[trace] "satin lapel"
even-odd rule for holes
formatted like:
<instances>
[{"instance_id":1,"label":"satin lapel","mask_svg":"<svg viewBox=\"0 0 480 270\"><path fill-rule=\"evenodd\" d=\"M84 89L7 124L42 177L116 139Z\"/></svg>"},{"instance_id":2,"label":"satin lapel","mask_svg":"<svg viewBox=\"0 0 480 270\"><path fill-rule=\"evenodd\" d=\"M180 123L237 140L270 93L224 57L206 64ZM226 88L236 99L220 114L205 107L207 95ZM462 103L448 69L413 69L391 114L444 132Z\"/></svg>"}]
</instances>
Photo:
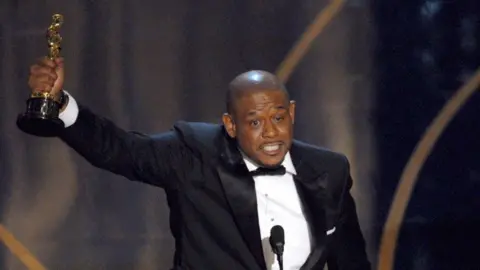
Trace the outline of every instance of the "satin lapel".
<instances>
[{"instance_id":1,"label":"satin lapel","mask_svg":"<svg viewBox=\"0 0 480 270\"><path fill-rule=\"evenodd\" d=\"M313 161L307 156L305 151L298 143L294 142L291 149L291 155L297 174L295 181L298 192L303 204L310 227L312 238L312 251L300 270L307 270L311 269L320 263L323 265L326 261L326 232L327 226L326 222L325 199L325 183L327 175L321 168L321 161L317 161L316 167L308 163Z\"/></svg>"},{"instance_id":2,"label":"satin lapel","mask_svg":"<svg viewBox=\"0 0 480 270\"><path fill-rule=\"evenodd\" d=\"M220 138L218 146L220 161L217 167L217 171L224 190L225 195L235 219L238 229L250 251L252 253L261 269L266 269L261 239L257 209L257 204L254 180L250 175L247 168L242 159L241 155L237 149L234 141L229 139L225 136L224 138Z\"/></svg>"}]
</instances>

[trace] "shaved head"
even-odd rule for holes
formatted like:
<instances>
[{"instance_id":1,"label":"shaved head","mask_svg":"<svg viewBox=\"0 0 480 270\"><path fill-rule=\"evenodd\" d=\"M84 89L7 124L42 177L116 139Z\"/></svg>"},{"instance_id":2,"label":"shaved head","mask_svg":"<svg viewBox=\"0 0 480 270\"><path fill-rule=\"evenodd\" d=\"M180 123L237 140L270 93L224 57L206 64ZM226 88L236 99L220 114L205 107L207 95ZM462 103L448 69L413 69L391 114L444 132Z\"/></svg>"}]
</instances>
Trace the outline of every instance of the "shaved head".
<instances>
[{"instance_id":1,"label":"shaved head","mask_svg":"<svg viewBox=\"0 0 480 270\"><path fill-rule=\"evenodd\" d=\"M287 100L290 99L288 93L283 83L273 74L266 71L258 70L253 70L241 74L236 77L230 82L226 97L226 102L227 112L230 114L234 114L235 109L235 101L240 98L243 94L252 92L257 91L263 91L267 90L276 91L283 91L286 96Z\"/></svg>"}]
</instances>

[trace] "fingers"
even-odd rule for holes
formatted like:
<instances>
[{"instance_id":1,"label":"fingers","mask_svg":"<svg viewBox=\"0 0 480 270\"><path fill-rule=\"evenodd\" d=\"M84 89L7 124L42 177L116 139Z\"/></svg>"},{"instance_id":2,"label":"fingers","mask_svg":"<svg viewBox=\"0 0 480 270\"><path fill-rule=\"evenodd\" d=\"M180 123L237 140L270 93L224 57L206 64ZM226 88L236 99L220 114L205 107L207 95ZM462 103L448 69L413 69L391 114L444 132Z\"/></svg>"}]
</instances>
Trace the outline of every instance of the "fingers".
<instances>
[{"instance_id":1,"label":"fingers","mask_svg":"<svg viewBox=\"0 0 480 270\"><path fill-rule=\"evenodd\" d=\"M30 75L28 83L31 89L36 92L51 92L59 76L58 75L59 71L63 66L63 58L59 59L51 60L46 57L41 57L43 58L38 59L37 63L31 66L30 71Z\"/></svg>"},{"instance_id":2,"label":"fingers","mask_svg":"<svg viewBox=\"0 0 480 270\"><path fill-rule=\"evenodd\" d=\"M43 66L36 64L32 66L30 70L30 75L34 77L46 77L54 81L58 78L57 73L55 68L52 68L47 66Z\"/></svg>"},{"instance_id":3,"label":"fingers","mask_svg":"<svg viewBox=\"0 0 480 270\"><path fill-rule=\"evenodd\" d=\"M49 92L51 91L56 80L52 78L53 77L45 74L40 74L34 75L32 74L29 79L29 85L32 90L36 92Z\"/></svg>"}]
</instances>

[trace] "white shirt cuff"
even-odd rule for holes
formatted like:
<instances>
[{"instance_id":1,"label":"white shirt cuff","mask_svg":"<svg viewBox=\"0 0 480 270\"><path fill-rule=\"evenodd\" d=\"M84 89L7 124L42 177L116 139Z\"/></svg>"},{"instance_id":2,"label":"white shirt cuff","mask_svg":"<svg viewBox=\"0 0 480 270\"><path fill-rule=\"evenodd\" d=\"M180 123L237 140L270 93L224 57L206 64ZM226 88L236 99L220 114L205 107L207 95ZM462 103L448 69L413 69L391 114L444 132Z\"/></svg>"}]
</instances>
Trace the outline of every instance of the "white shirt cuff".
<instances>
[{"instance_id":1,"label":"white shirt cuff","mask_svg":"<svg viewBox=\"0 0 480 270\"><path fill-rule=\"evenodd\" d=\"M76 101L68 92L64 90L65 94L69 95L68 96L68 103L64 110L59 114L59 118L63 121L65 128L66 128L72 125L76 122L79 112L79 110L78 105Z\"/></svg>"}]
</instances>

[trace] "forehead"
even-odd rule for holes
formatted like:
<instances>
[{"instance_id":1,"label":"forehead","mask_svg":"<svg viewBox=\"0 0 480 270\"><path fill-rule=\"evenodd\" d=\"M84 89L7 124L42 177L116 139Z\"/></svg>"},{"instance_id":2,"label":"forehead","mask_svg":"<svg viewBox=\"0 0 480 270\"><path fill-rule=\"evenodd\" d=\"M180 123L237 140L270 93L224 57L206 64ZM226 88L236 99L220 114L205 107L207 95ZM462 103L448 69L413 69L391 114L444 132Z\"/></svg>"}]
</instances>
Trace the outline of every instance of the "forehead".
<instances>
[{"instance_id":1,"label":"forehead","mask_svg":"<svg viewBox=\"0 0 480 270\"><path fill-rule=\"evenodd\" d=\"M253 90L244 90L237 96L235 101L237 113L242 114L247 113L251 111L261 111L281 106L285 108L288 104L288 98L284 90L276 89L271 89Z\"/></svg>"}]
</instances>

